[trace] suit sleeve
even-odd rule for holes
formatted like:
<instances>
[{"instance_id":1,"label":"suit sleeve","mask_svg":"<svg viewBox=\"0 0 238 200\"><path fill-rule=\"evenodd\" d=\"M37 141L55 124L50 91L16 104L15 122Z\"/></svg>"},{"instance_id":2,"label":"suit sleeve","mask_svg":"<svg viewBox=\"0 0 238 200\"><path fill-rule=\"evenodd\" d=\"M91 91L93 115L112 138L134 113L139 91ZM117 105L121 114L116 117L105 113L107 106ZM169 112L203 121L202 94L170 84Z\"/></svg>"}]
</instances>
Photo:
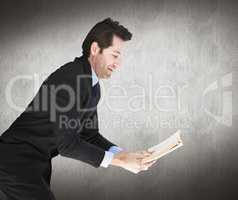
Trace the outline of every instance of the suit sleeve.
<instances>
[{"instance_id":1,"label":"suit sleeve","mask_svg":"<svg viewBox=\"0 0 238 200\"><path fill-rule=\"evenodd\" d=\"M113 146L117 146L104 137L99 133L98 118L97 109L94 111L93 111L89 117L83 120L82 125L82 130L80 134L80 137L84 139L86 141L98 147L103 149L103 150L107 151Z\"/></svg>"},{"instance_id":2,"label":"suit sleeve","mask_svg":"<svg viewBox=\"0 0 238 200\"><path fill-rule=\"evenodd\" d=\"M58 135L57 139L57 149L60 155L71 158L75 159L80 160L91 165L95 167L99 167L104 157L105 153L103 149L96 145L94 145L98 143L91 142L89 139L88 141L81 137L79 137L78 126L73 126L73 124L77 123L80 118L82 113L78 111L76 107L77 103L72 104L72 106L68 106L72 100L70 93L75 93L74 95L76 96L75 89L71 86L72 90L66 90L61 88L57 90L51 90L51 99L50 120L53 124L54 128L53 127L54 133ZM73 84L68 84L72 86Z\"/></svg>"}]
</instances>

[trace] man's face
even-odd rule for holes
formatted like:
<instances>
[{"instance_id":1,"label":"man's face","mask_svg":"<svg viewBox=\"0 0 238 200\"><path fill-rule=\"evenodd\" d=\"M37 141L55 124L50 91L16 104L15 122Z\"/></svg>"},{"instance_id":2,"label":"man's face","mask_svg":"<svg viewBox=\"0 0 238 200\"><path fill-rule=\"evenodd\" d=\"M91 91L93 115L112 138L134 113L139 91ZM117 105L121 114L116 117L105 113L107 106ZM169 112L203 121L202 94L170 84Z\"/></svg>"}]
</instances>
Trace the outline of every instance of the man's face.
<instances>
[{"instance_id":1,"label":"man's face","mask_svg":"<svg viewBox=\"0 0 238 200\"><path fill-rule=\"evenodd\" d=\"M96 73L99 79L100 78L105 79L110 78L113 71L120 67L121 61L121 51L124 41L120 38L114 35L112 41L112 45L107 48L103 49L101 53L100 51L100 47L99 49L95 54L93 57L93 66Z\"/></svg>"}]
</instances>

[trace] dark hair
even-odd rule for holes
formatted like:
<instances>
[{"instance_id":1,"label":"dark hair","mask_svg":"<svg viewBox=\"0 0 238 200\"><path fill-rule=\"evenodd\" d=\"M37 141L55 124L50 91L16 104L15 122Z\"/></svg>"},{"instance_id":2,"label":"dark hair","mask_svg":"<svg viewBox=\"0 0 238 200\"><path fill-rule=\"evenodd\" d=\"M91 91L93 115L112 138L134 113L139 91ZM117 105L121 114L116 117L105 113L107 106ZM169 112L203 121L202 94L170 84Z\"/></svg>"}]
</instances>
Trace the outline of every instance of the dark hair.
<instances>
[{"instance_id":1,"label":"dark hair","mask_svg":"<svg viewBox=\"0 0 238 200\"><path fill-rule=\"evenodd\" d=\"M82 45L83 53L84 56L89 57L90 53L91 44L96 41L101 49L101 53L102 51L102 50L112 45L112 41L113 35L115 35L119 37L124 41L127 41L131 39L132 35L133 34L129 32L128 29L121 25L120 25L118 21L114 21L110 18L107 18L102 21L97 23L89 32L86 37Z\"/></svg>"}]
</instances>

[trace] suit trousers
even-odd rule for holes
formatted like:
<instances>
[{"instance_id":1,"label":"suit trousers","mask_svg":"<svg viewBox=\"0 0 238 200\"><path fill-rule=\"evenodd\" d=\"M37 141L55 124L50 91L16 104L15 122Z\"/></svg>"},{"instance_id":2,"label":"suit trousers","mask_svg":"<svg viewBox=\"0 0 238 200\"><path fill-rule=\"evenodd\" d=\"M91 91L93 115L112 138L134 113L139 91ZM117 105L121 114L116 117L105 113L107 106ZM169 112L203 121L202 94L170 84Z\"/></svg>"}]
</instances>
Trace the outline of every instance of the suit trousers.
<instances>
[{"instance_id":1,"label":"suit trousers","mask_svg":"<svg viewBox=\"0 0 238 200\"><path fill-rule=\"evenodd\" d=\"M27 143L19 141L15 141L7 142L0 139L0 200L55 200L54 196L50 189L51 169L51 159L48 158L41 152L33 146Z\"/></svg>"}]
</instances>

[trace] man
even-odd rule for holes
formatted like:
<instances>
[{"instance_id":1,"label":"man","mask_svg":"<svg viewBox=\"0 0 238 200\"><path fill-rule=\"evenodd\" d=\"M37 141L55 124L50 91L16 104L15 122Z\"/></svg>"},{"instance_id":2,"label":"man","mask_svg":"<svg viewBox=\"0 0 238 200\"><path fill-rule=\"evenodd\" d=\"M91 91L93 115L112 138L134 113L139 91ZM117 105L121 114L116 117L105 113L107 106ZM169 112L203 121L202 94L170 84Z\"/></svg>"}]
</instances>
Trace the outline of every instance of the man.
<instances>
[{"instance_id":1,"label":"man","mask_svg":"<svg viewBox=\"0 0 238 200\"><path fill-rule=\"evenodd\" d=\"M24 111L2 135L0 138L0 197L13 200L49 200L56 199L50 190L51 168L51 159L59 154L68 157L82 161L96 167L108 167L108 165L118 166L136 173L147 169L155 162L144 163L142 159L151 154L147 152L136 152L134 153L126 152L102 136L99 132L98 128L97 105L100 98L100 87L98 79L105 79L110 77L114 70L120 67L121 52L124 42L130 40L132 35L128 30L117 22L107 18L94 26L89 32L82 45L83 55L75 60L64 65L51 74L42 84L37 94ZM76 128L68 126L65 122L67 120L75 120L79 121L80 126Z\"/></svg>"}]
</instances>

